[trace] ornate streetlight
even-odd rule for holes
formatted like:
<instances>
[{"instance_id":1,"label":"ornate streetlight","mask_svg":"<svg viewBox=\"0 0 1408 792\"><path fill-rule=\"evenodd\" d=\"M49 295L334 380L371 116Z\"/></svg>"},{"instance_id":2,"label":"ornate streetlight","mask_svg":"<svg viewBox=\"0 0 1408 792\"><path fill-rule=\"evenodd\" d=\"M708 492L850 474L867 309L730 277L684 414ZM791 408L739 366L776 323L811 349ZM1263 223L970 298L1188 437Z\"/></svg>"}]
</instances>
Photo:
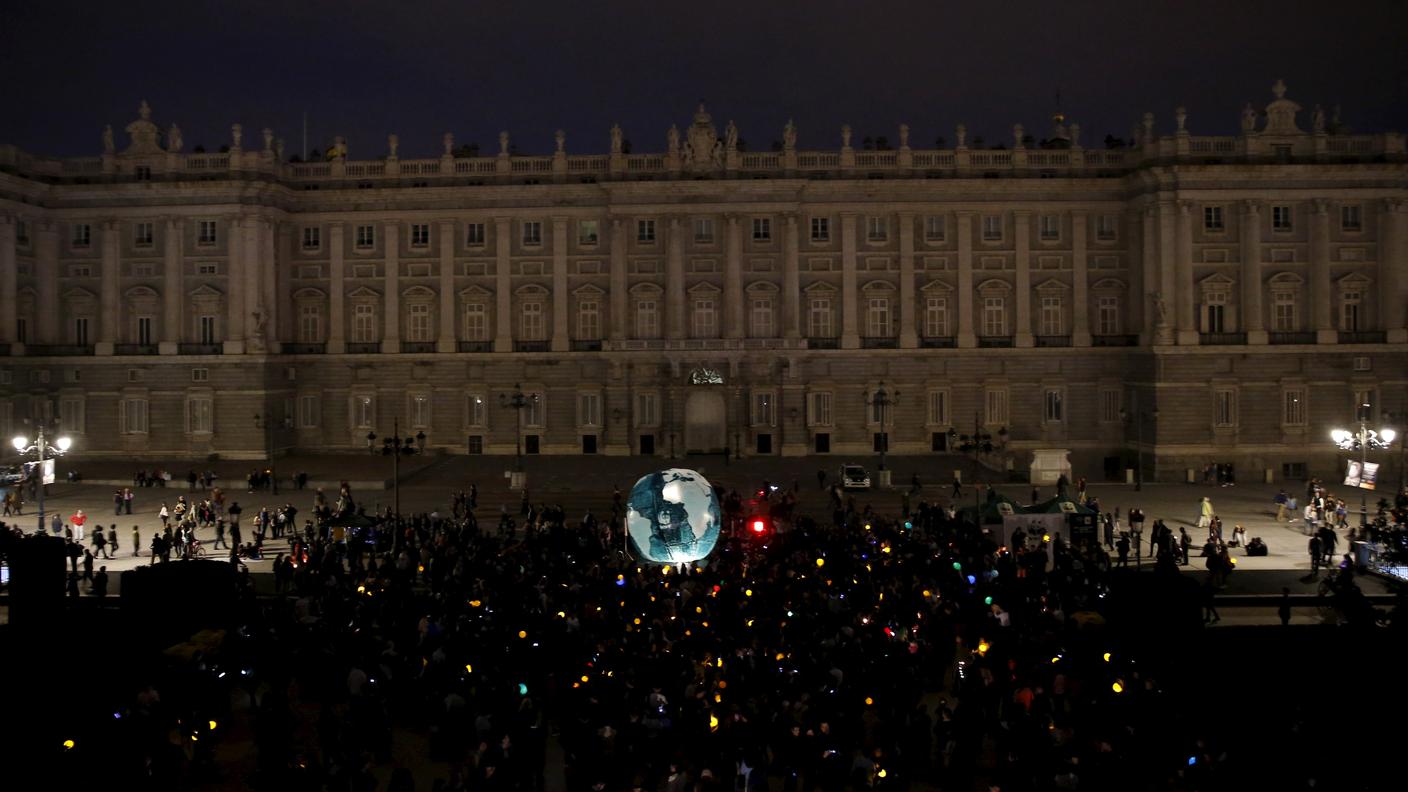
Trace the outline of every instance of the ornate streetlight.
<instances>
[{"instance_id":1,"label":"ornate streetlight","mask_svg":"<svg viewBox=\"0 0 1408 792\"><path fill-rule=\"evenodd\" d=\"M898 390L892 392L887 390L882 380L873 394L867 394L865 398L865 405L872 410L872 417L880 428L880 454L879 471L886 471L886 456L888 449L888 426L890 422L890 409L899 404L899 398L900 394ZM886 474L882 472L881 479L886 478Z\"/></svg>"},{"instance_id":2,"label":"ornate streetlight","mask_svg":"<svg viewBox=\"0 0 1408 792\"><path fill-rule=\"evenodd\" d=\"M1367 451L1371 449L1379 450L1389 448L1396 437L1395 431L1387 428L1377 431L1366 428L1369 418L1370 404L1361 404L1357 412L1358 432L1352 432L1338 428L1331 431L1331 439L1340 449L1348 451L1358 450L1360 454L1360 480L1357 486L1361 489L1361 519L1360 526L1361 532L1367 528L1367 496L1364 478L1367 470Z\"/></svg>"},{"instance_id":3,"label":"ornate streetlight","mask_svg":"<svg viewBox=\"0 0 1408 792\"><path fill-rule=\"evenodd\" d=\"M274 445L276 427L280 426L285 429L291 429L293 425L293 420L291 415L284 414L282 421L276 422L271 420L272 416L268 416L256 412L252 418L257 429L266 430L265 440L267 449L267 460L269 464L269 472L273 494L278 494L278 480L276 470L276 457Z\"/></svg>"},{"instance_id":4,"label":"ornate streetlight","mask_svg":"<svg viewBox=\"0 0 1408 792\"><path fill-rule=\"evenodd\" d=\"M35 469L38 476L37 491L38 515L38 532L43 535L45 528L44 522L45 512L44 500L45 492L45 466L46 454L51 458L64 454L72 445L71 439L66 436L57 437L52 444L46 439L43 426L39 425L35 439L31 442L24 434L12 438L12 445L21 456L36 452L38 461Z\"/></svg>"},{"instance_id":5,"label":"ornate streetlight","mask_svg":"<svg viewBox=\"0 0 1408 792\"><path fill-rule=\"evenodd\" d=\"M1144 465L1144 453L1143 430L1144 420L1147 415L1156 422L1160 413L1156 409L1146 413L1140 410L1132 413L1121 411L1120 415L1122 420L1134 422L1136 433L1136 448L1137 460L1135 474L1135 491L1141 491Z\"/></svg>"},{"instance_id":6,"label":"ornate streetlight","mask_svg":"<svg viewBox=\"0 0 1408 792\"><path fill-rule=\"evenodd\" d=\"M393 512L397 527L393 537L393 556L397 553L401 534L399 523L401 518L399 496L399 461L401 457L424 452L426 440L425 432L419 432L414 436L401 436L399 432L399 419L393 419L393 436L382 438L381 455L392 457L393 471ZM374 431L366 435L368 450L372 453L378 452L375 443L377 436Z\"/></svg>"},{"instance_id":7,"label":"ornate streetlight","mask_svg":"<svg viewBox=\"0 0 1408 792\"><path fill-rule=\"evenodd\" d=\"M499 402L501 407L515 409L517 428L515 438L515 472L522 473L522 409L539 404L539 395L535 393L524 394L519 384L515 384L512 394L499 394Z\"/></svg>"}]
</instances>

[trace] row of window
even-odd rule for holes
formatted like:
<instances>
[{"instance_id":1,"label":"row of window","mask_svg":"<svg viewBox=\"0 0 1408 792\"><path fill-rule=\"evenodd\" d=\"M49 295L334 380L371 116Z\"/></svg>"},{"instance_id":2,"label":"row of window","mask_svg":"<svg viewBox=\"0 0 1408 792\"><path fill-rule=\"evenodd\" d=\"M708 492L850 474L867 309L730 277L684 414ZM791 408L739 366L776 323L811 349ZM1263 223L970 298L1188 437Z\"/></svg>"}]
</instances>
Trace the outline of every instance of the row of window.
<instances>
[{"instance_id":1,"label":"row of window","mask_svg":"<svg viewBox=\"0 0 1408 792\"><path fill-rule=\"evenodd\" d=\"M1358 204L1342 204L1340 208L1340 230L1344 232L1359 232L1363 230L1362 207ZM1294 214L1292 205L1271 205L1272 230L1276 232L1290 232L1294 230ZM1223 206L1211 205L1203 207L1203 223L1205 232L1218 233L1226 230L1225 210Z\"/></svg>"},{"instance_id":2,"label":"row of window","mask_svg":"<svg viewBox=\"0 0 1408 792\"><path fill-rule=\"evenodd\" d=\"M147 221L132 223L132 244L136 247L150 247L154 245L154 223ZM218 242L218 220L198 220L197 225L197 244L201 246L215 246ZM89 248L92 243L92 225L85 223L77 223L72 225L71 247L76 248ZM16 238L21 246L28 243L27 230Z\"/></svg>"}]
</instances>

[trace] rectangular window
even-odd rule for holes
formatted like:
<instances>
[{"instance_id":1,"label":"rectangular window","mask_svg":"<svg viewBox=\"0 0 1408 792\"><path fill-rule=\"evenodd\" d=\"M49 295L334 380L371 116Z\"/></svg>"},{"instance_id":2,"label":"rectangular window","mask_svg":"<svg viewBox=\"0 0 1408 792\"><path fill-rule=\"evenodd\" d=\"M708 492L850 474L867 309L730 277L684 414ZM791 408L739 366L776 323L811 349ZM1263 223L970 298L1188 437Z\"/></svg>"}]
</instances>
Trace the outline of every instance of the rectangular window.
<instances>
[{"instance_id":1,"label":"rectangular window","mask_svg":"<svg viewBox=\"0 0 1408 792\"><path fill-rule=\"evenodd\" d=\"M410 245L414 248L423 248L428 246L430 242L430 225L417 223L410 226Z\"/></svg>"},{"instance_id":2,"label":"rectangular window","mask_svg":"<svg viewBox=\"0 0 1408 792\"><path fill-rule=\"evenodd\" d=\"M485 245L486 233L486 227L484 223L466 223L466 245L472 247L478 247Z\"/></svg>"},{"instance_id":3,"label":"rectangular window","mask_svg":"<svg viewBox=\"0 0 1408 792\"><path fill-rule=\"evenodd\" d=\"M22 316L17 318L16 323L16 341L22 344L29 342L28 333L28 319Z\"/></svg>"},{"instance_id":4,"label":"rectangular window","mask_svg":"<svg viewBox=\"0 0 1408 792\"><path fill-rule=\"evenodd\" d=\"M1060 221L1058 216L1054 215L1041 215L1039 218L1039 236L1042 241L1052 241L1059 240L1060 236Z\"/></svg>"},{"instance_id":5,"label":"rectangular window","mask_svg":"<svg viewBox=\"0 0 1408 792\"><path fill-rule=\"evenodd\" d=\"M214 246L217 242L217 221L213 220L202 220L198 222L198 229L197 244L201 246Z\"/></svg>"},{"instance_id":6,"label":"rectangular window","mask_svg":"<svg viewBox=\"0 0 1408 792\"><path fill-rule=\"evenodd\" d=\"M89 319L86 317L75 317L73 321L73 343L82 346L89 344Z\"/></svg>"},{"instance_id":7,"label":"rectangular window","mask_svg":"<svg viewBox=\"0 0 1408 792\"><path fill-rule=\"evenodd\" d=\"M81 397L64 397L59 401L60 415L60 428L62 432L72 434L81 434L85 433L86 417L86 401Z\"/></svg>"},{"instance_id":8,"label":"rectangular window","mask_svg":"<svg viewBox=\"0 0 1408 792\"><path fill-rule=\"evenodd\" d=\"M999 337L1007 335L1005 297L986 297L983 301L983 312L982 321L983 335Z\"/></svg>"},{"instance_id":9,"label":"rectangular window","mask_svg":"<svg viewBox=\"0 0 1408 792\"><path fill-rule=\"evenodd\" d=\"M135 321L135 342L139 345L150 346L155 344L154 323L154 318L150 316L138 316Z\"/></svg>"},{"instance_id":10,"label":"rectangular window","mask_svg":"<svg viewBox=\"0 0 1408 792\"><path fill-rule=\"evenodd\" d=\"M357 428L364 428L369 429L373 427L376 416L376 406L374 397L367 395L363 395L354 398L352 418Z\"/></svg>"},{"instance_id":11,"label":"rectangular window","mask_svg":"<svg viewBox=\"0 0 1408 792\"><path fill-rule=\"evenodd\" d=\"M1006 387L992 387L985 390L985 423L989 425L1005 425L1008 421L1008 391Z\"/></svg>"},{"instance_id":12,"label":"rectangular window","mask_svg":"<svg viewBox=\"0 0 1408 792\"><path fill-rule=\"evenodd\" d=\"M829 242L830 238L829 225L829 218L823 217L813 217L810 221L810 238L812 242Z\"/></svg>"},{"instance_id":13,"label":"rectangular window","mask_svg":"<svg viewBox=\"0 0 1408 792\"><path fill-rule=\"evenodd\" d=\"M483 428L487 426L487 418L488 406L483 394L469 394L466 398L466 410L465 417L467 426L471 428Z\"/></svg>"},{"instance_id":14,"label":"rectangular window","mask_svg":"<svg viewBox=\"0 0 1408 792\"><path fill-rule=\"evenodd\" d=\"M924 318L924 336L930 338L943 338L949 335L947 304L947 299L943 297L930 297L926 299Z\"/></svg>"},{"instance_id":15,"label":"rectangular window","mask_svg":"<svg viewBox=\"0 0 1408 792\"><path fill-rule=\"evenodd\" d=\"M927 424L931 426L940 426L949 424L949 392L945 390L931 390L928 394Z\"/></svg>"},{"instance_id":16,"label":"rectangular window","mask_svg":"<svg viewBox=\"0 0 1408 792\"><path fill-rule=\"evenodd\" d=\"M130 398L123 401L121 414L122 420L121 433L126 434L146 434L148 430L148 401L144 398Z\"/></svg>"},{"instance_id":17,"label":"rectangular window","mask_svg":"<svg viewBox=\"0 0 1408 792\"><path fill-rule=\"evenodd\" d=\"M354 343L372 343L378 340L377 316L375 305L368 303L360 303L353 306L353 316L352 339Z\"/></svg>"},{"instance_id":18,"label":"rectangular window","mask_svg":"<svg viewBox=\"0 0 1408 792\"><path fill-rule=\"evenodd\" d=\"M193 382L207 382L209 379L209 368L193 368L191 371L191 378Z\"/></svg>"},{"instance_id":19,"label":"rectangular window","mask_svg":"<svg viewBox=\"0 0 1408 792\"><path fill-rule=\"evenodd\" d=\"M653 339L659 336L660 328L658 308L655 300L638 300L636 306L635 323L635 337L639 339Z\"/></svg>"},{"instance_id":20,"label":"rectangular window","mask_svg":"<svg viewBox=\"0 0 1408 792\"><path fill-rule=\"evenodd\" d=\"M520 327L522 341L535 341L544 340L545 334L545 328L543 306L542 302L525 302L520 307L521 322Z\"/></svg>"},{"instance_id":21,"label":"rectangular window","mask_svg":"<svg viewBox=\"0 0 1408 792\"><path fill-rule=\"evenodd\" d=\"M415 303L408 306L407 323L407 340L411 342L423 343L433 341L431 306L426 303Z\"/></svg>"},{"instance_id":22,"label":"rectangular window","mask_svg":"<svg viewBox=\"0 0 1408 792\"><path fill-rule=\"evenodd\" d=\"M1214 426L1223 428L1232 427L1237 424L1237 395L1235 389L1221 388L1214 391Z\"/></svg>"},{"instance_id":23,"label":"rectangular window","mask_svg":"<svg viewBox=\"0 0 1408 792\"><path fill-rule=\"evenodd\" d=\"M464 338L468 341L488 341L487 314L486 304L481 303L470 303L465 306L464 313Z\"/></svg>"},{"instance_id":24,"label":"rectangular window","mask_svg":"<svg viewBox=\"0 0 1408 792\"><path fill-rule=\"evenodd\" d=\"M216 327L217 317L213 315L202 315L197 318L197 327L198 343L208 346L218 343Z\"/></svg>"},{"instance_id":25,"label":"rectangular window","mask_svg":"<svg viewBox=\"0 0 1408 792\"><path fill-rule=\"evenodd\" d=\"M207 396L202 397L193 397L187 400L186 407L186 431L191 434L210 434L213 430L213 399Z\"/></svg>"},{"instance_id":26,"label":"rectangular window","mask_svg":"<svg viewBox=\"0 0 1408 792\"><path fill-rule=\"evenodd\" d=\"M694 338L711 338L717 336L717 321L715 303L712 299L696 299L693 303L692 334Z\"/></svg>"},{"instance_id":27,"label":"rectangular window","mask_svg":"<svg viewBox=\"0 0 1408 792\"><path fill-rule=\"evenodd\" d=\"M1108 388L1100 390L1100 421L1106 423L1115 423L1121 420L1122 405L1121 392L1118 388Z\"/></svg>"},{"instance_id":28,"label":"rectangular window","mask_svg":"<svg viewBox=\"0 0 1408 792\"><path fill-rule=\"evenodd\" d=\"M808 395L808 423L812 426L832 426L832 394L828 392L814 392Z\"/></svg>"},{"instance_id":29,"label":"rectangular window","mask_svg":"<svg viewBox=\"0 0 1408 792\"><path fill-rule=\"evenodd\" d=\"M1301 427L1306 425L1306 392L1304 387L1297 387L1283 389L1282 400L1282 425L1288 427Z\"/></svg>"},{"instance_id":30,"label":"rectangular window","mask_svg":"<svg viewBox=\"0 0 1408 792\"><path fill-rule=\"evenodd\" d=\"M1290 205L1277 205L1272 207L1272 227L1273 231L1284 232L1288 232L1292 230L1292 213Z\"/></svg>"},{"instance_id":31,"label":"rectangular window","mask_svg":"<svg viewBox=\"0 0 1408 792\"><path fill-rule=\"evenodd\" d=\"M928 242L941 242L945 240L946 236L946 221L944 216L940 215L934 215L925 217L924 232L924 239Z\"/></svg>"},{"instance_id":32,"label":"rectangular window","mask_svg":"<svg viewBox=\"0 0 1408 792\"><path fill-rule=\"evenodd\" d=\"M1362 388L1354 390L1353 394L1352 413L1356 420L1359 418L1362 412L1367 421L1373 422L1373 405L1377 402L1374 389L1365 389Z\"/></svg>"},{"instance_id":33,"label":"rectangular window","mask_svg":"<svg viewBox=\"0 0 1408 792\"><path fill-rule=\"evenodd\" d=\"M1040 313L1040 325L1039 334L1049 336L1060 336L1065 334L1064 321L1063 301L1060 297L1052 296L1042 296L1041 300Z\"/></svg>"},{"instance_id":34,"label":"rectangular window","mask_svg":"<svg viewBox=\"0 0 1408 792\"><path fill-rule=\"evenodd\" d=\"M883 242L887 240L888 236L887 219L884 217L869 217L866 219L867 233L867 240L871 242Z\"/></svg>"},{"instance_id":35,"label":"rectangular window","mask_svg":"<svg viewBox=\"0 0 1408 792\"><path fill-rule=\"evenodd\" d=\"M422 429L431 427L431 411L432 405L430 397L425 394L416 394L409 397L408 404L409 420L412 428Z\"/></svg>"},{"instance_id":36,"label":"rectangular window","mask_svg":"<svg viewBox=\"0 0 1408 792\"><path fill-rule=\"evenodd\" d=\"M545 424L545 405L543 395L535 392L526 394L527 398L526 406L522 408L523 412L523 423L525 427L536 428L543 428Z\"/></svg>"},{"instance_id":37,"label":"rectangular window","mask_svg":"<svg viewBox=\"0 0 1408 792\"><path fill-rule=\"evenodd\" d=\"M542 224L538 221L524 221L522 224L522 244L525 246L538 246L542 244Z\"/></svg>"},{"instance_id":38,"label":"rectangular window","mask_svg":"<svg viewBox=\"0 0 1408 792\"><path fill-rule=\"evenodd\" d=\"M198 262L196 265L196 273L200 275L219 275L219 264L216 262Z\"/></svg>"},{"instance_id":39,"label":"rectangular window","mask_svg":"<svg viewBox=\"0 0 1408 792\"><path fill-rule=\"evenodd\" d=\"M599 230L598 221L594 220L583 220L578 222L578 239L579 245L589 246L598 244L599 238Z\"/></svg>"},{"instance_id":40,"label":"rectangular window","mask_svg":"<svg viewBox=\"0 0 1408 792\"><path fill-rule=\"evenodd\" d=\"M1278 332L1295 332L1298 328L1298 310L1296 293L1287 291L1279 291L1274 293L1273 297L1272 330Z\"/></svg>"},{"instance_id":41,"label":"rectangular window","mask_svg":"<svg viewBox=\"0 0 1408 792\"><path fill-rule=\"evenodd\" d=\"M302 250L317 250L321 247L320 227L304 227L302 230Z\"/></svg>"},{"instance_id":42,"label":"rectangular window","mask_svg":"<svg viewBox=\"0 0 1408 792\"><path fill-rule=\"evenodd\" d=\"M756 338L770 338L774 336L773 319L774 313L771 298L754 298L751 302L750 326L752 336Z\"/></svg>"},{"instance_id":43,"label":"rectangular window","mask_svg":"<svg viewBox=\"0 0 1408 792\"><path fill-rule=\"evenodd\" d=\"M714 240L714 224L712 218L696 218L694 221L694 241L699 244L711 244Z\"/></svg>"},{"instance_id":44,"label":"rectangular window","mask_svg":"<svg viewBox=\"0 0 1408 792\"><path fill-rule=\"evenodd\" d=\"M1204 206L1204 230L1208 232L1220 232L1225 231L1224 211L1222 206Z\"/></svg>"},{"instance_id":45,"label":"rectangular window","mask_svg":"<svg viewBox=\"0 0 1408 792\"><path fill-rule=\"evenodd\" d=\"M891 336L890 307L890 300L886 297L875 297L868 300L867 323L867 336L874 338L882 338Z\"/></svg>"},{"instance_id":46,"label":"rectangular window","mask_svg":"<svg viewBox=\"0 0 1408 792\"><path fill-rule=\"evenodd\" d=\"M1361 313L1362 293L1356 290L1348 290L1341 293L1340 308L1340 330L1347 332L1357 332L1361 325Z\"/></svg>"},{"instance_id":47,"label":"rectangular window","mask_svg":"<svg viewBox=\"0 0 1408 792\"><path fill-rule=\"evenodd\" d=\"M1357 232L1362 230L1362 217L1360 204L1348 204L1341 207L1341 230L1348 232Z\"/></svg>"},{"instance_id":48,"label":"rectangular window","mask_svg":"<svg viewBox=\"0 0 1408 792\"><path fill-rule=\"evenodd\" d=\"M134 246L139 248L152 247L154 244L154 237L153 224L150 222L139 222L134 224L134 237L133 242Z\"/></svg>"},{"instance_id":49,"label":"rectangular window","mask_svg":"<svg viewBox=\"0 0 1408 792\"><path fill-rule=\"evenodd\" d=\"M577 338L584 340L596 340L600 338L601 329L599 303L595 300L583 300L579 303L578 312L578 328Z\"/></svg>"},{"instance_id":50,"label":"rectangular window","mask_svg":"<svg viewBox=\"0 0 1408 792\"><path fill-rule=\"evenodd\" d=\"M1101 335L1119 335L1122 331L1122 325L1120 320L1119 299L1110 295L1097 298L1097 333Z\"/></svg>"},{"instance_id":51,"label":"rectangular window","mask_svg":"<svg viewBox=\"0 0 1408 792\"><path fill-rule=\"evenodd\" d=\"M771 240L771 222L770 218L752 218L752 239L756 242L765 242Z\"/></svg>"},{"instance_id":52,"label":"rectangular window","mask_svg":"<svg viewBox=\"0 0 1408 792\"><path fill-rule=\"evenodd\" d=\"M1102 241L1111 241L1117 239L1118 233L1118 217L1115 215L1100 215L1096 217L1096 239Z\"/></svg>"},{"instance_id":53,"label":"rectangular window","mask_svg":"<svg viewBox=\"0 0 1408 792\"><path fill-rule=\"evenodd\" d=\"M298 424L300 428L311 429L319 426L321 398L317 395L301 395L298 402Z\"/></svg>"},{"instance_id":54,"label":"rectangular window","mask_svg":"<svg viewBox=\"0 0 1408 792\"><path fill-rule=\"evenodd\" d=\"M579 393L579 412L578 419L580 427L601 427L602 420L601 397L599 393Z\"/></svg>"},{"instance_id":55,"label":"rectangular window","mask_svg":"<svg viewBox=\"0 0 1408 792\"><path fill-rule=\"evenodd\" d=\"M637 221L637 242L643 244L653 244L656 240L656 231L655 220L651 219L641 219Z\"/></svg>"},{"instance_id":56,"label":"rectangular window","mask_svg":"<svg viewBox=\"0 0 1408 792\"><path fill-rule=\"evenodd\" d=\"M772 426L774 422L774 397L771 391L765 392L755 392L753 395L752 426Z\"/></svg>"},{"instance_id":57,"label":"rectangular window","mask_svg":"<svg viewBox=\"0 0 1408 792\"><path fill-rule=\"evenodd\" d=\"M1226 292L1209 292L1205 295L1204 314L1204 322L1203 333L1221 333L1226 332L1226 311L1228 296Z\"/></svg>"},{"instance_id":58,"label":"rectangular window","mask_svg":"<svg viewBox=\"0 0 1408 792\"><path fill-rule=\"evenodd\" d=\"M808 336L814 338L834 338L833 315L830 298L812 298L810 302L808 317Z\"/></svg>"},{"instance_id":59,"label":"rectangular window","mask_svg":"<svg viewBox=\"0 0 1408 792\"><path fill-rule=\"evenodd\" d=\"M654 427L658 425L659 417L659 399L656 393L637 393L636 402L635 422L637 426L646 427Z\"/></svg>"},{"instance_id":60,"label":"rectangular window","mask_svg":"<svg viewBox=\"0 0 1408 792\"><path fill-rule=\"evenodd\" d=\"M1043 422L1048 423L1061 423L1064 419L1064 393L1058 389L1048 389L1044 391L1043 406Z\"/></svg>"},{"instance_id":61,"label":"rectangular window","mask_svg":"<svg viewBox=\"0 0 1408 792\"><path fill-rule=\"evenodd\" d=\"M1002 217L997 215L988 215L982 217L982 239L985 241L1000 241L1003 237Z\"/></svg>"},{"instance_id":62,"label":"rectangular window","mask_svg":"<svg viewBox=\"0 0 1408 792\"><path fill-rule=\"evenodd\" d=\"M23 220L18 220L16 224L16 244L22 247L28 247L30 240L28 226L27 222Z\"/></svg>"},{"instance_id":63,"label":"rectangular window","mask_svg":"<svg viewBox=\"0 0 1408 792\"><path fill-rule=\"evenodd\" d=\"M299 309L299 339L301 343L322 343L322 328L321 307L317 305L302 305Z\"/></svg>"},{"instance_id":64,"label":"rectangular window","mask_svg":"<svg viewBox=\"0 0 1408 792\"><path fill-rule=\"evenodd\" d=\"M91 244L91 225L87 224L74 224L72 228L73 232L72 241L72 247L77 248L88 248Z\"/></svg>"},{"instance_id":65,"label":"rectangular window","mask_svg":"<svg viewBox=\"0 0 1408 792\"><path fill-rule=\"evenodd\" d=\"M356 226L355 233L355 247L358 249L370 249L374 247L376 234L374 225L366 224Z\"/></svg>"}]
</instances>

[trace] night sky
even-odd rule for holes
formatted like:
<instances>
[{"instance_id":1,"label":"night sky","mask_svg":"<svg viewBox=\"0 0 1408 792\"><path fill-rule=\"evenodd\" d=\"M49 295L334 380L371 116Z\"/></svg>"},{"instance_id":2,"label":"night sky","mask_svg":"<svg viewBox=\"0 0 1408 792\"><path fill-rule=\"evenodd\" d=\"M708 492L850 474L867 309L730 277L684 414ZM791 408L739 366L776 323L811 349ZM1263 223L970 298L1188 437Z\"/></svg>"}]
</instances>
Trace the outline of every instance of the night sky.
<instances>
[{"instance_id":1,"label":"night sky","mask_svg":"<svg viewBox=\"0 0 1408 792\"><path fill-rule=\"evenodd\" d=\"M1284 78L1308 128L1310 107L1343 105L1342 121L1356 131L1408 130L1408 4L1400 0L1357 0L1347 3L1136 0L1132 2L905 2L861 1L553 2L246 0L228 3L158 0L135 3L13 0L0 17L0 72L6 77L0 141L46 156L97 156L103 124L114 124L120 149L140 99L148 99L158 125L180 124L187 149L228 144L230 123L243 123L246 148L257 148L265 125L297 152L303 112L308 113L310 148L345 134L353 160L385 154L387 132L399 133L402 157L438 156L444 131L493 153L499 130L508 129L521 153L549 153L555 128L566 129L568 152L605 153L609 126L618 119L635 151L663 151L669 124L687 125L697 101L705 100L719 129L731 117L751 150L769 150L789 117L796 119L800 148L837 148L841 123L853 126L857 146L865 136L895 137L898 123L910 123L912 147L932 147L938 135L953 145L955 123L966 122L970 136L1011 145L1011 124L1020 122L1038 139L1047 133L1058 87L1069 118L1082 124L1084 144L1097 147L1108 132L1123 137L1144 111L1154 111L1160 132L1171 132L1174 107L1186 104L1193 134L1234 134L1243 103L1264 107L1275 79Z\"/></svg>"}]
</instances>

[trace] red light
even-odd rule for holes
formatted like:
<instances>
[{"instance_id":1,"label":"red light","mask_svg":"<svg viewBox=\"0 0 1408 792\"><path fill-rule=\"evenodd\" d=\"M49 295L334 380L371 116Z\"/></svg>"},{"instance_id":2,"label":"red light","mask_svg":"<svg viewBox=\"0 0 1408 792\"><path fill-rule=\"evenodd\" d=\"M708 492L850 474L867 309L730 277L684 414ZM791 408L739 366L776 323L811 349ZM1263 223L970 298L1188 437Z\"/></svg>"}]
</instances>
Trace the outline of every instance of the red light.
<instances>
[{"instance_id":1,"label":"red light","mask_svg":"<svg viewBox=\"0 0 1408 792\"><path fill-rule=\"evenodd\" d=\"M755 519L752 523L752 529L754 533L761 534L766 531L766 525L764 521L760 519Z\"/></svg>"}]
</instances>

